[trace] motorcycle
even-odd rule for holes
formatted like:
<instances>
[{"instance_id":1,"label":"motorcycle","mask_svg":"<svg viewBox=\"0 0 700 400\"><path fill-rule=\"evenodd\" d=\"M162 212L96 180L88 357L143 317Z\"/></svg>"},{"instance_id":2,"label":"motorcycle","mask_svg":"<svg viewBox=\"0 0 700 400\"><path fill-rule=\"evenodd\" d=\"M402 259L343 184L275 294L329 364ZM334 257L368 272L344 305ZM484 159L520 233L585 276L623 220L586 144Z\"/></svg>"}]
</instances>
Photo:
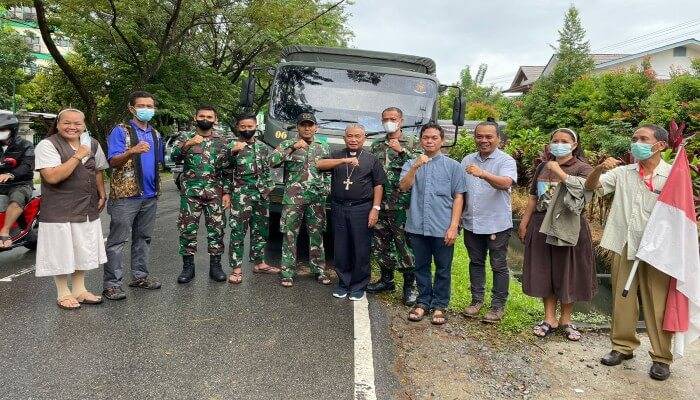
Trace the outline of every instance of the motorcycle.
<instances>
[{"instance_id":1,"label":"motorcycle","mask_svg":"<svg viewBox=\"0 0 700 400\"><path fill-rule=\"evenodd\" d=\"M11 237L12 245L6 248L0 248L0 252L8 251L17 247L24 247L30 250L35 250L37 245L38 233L38 220L41 201L41 196L35 193L32 198L24 208L23 212L17 220L11 227L9 236ZM4 195L0 195L0 225L4 224L5 216L5 212L9 203L9 197ZM18 162L12 158L0 159L0 168L4 166L14 168Z\"/></svg>"}]
</instances>

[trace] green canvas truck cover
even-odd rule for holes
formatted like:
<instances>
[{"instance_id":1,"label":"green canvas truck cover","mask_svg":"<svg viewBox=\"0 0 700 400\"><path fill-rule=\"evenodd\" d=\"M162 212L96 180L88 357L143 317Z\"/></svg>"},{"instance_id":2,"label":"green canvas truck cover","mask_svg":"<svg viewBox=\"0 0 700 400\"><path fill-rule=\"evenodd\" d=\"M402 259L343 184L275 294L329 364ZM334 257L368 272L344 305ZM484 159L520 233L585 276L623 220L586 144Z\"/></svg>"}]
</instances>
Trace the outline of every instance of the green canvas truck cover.
<instances>
[{"instance_id":1,"label":"green canvas truck cover","mask_svg":"<svg viewBox=\"0 0 700 400\"><path fill-rule=\"evenodd\" d=\"M434 61L430 58L399 54L344 48L304 46L287 46L282 52L281 58L285 61L344 63L348 64L377 66L400 69L434 76L436 71L436 66Z\"/></svg>"}]
</instances>

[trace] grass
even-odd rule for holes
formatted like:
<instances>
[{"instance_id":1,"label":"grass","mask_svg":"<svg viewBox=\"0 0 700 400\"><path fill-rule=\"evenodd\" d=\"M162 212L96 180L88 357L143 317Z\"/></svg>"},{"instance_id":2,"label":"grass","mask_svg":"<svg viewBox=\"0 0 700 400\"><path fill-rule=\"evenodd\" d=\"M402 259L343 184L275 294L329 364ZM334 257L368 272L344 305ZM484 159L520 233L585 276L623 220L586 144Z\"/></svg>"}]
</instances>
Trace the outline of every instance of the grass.
<instances>
[{"instance_id":1,"label":"grass","mask_svg":"<svg viewBox=\"0 0 700 400\"><path fill-rule=\"evenodd\" d=\"M502 332L516 334L530 329L541 320L544 314L543 306L540 299L528 296L522 292L521 284L516 279L511 277L506 312L501 322L498 326ZM469 259L461 234L456 243L452 267L451 296L449 311L460 312L470 304L471 298L468 269ZM482 315L487 312L491 297L492 279L491 270L487 263L486 270L486 281L485 306L482 310ZM401 274L396 274L397 283L395 293L399 299L401 295L402 281Z\"/></svg>"}]
</instances>

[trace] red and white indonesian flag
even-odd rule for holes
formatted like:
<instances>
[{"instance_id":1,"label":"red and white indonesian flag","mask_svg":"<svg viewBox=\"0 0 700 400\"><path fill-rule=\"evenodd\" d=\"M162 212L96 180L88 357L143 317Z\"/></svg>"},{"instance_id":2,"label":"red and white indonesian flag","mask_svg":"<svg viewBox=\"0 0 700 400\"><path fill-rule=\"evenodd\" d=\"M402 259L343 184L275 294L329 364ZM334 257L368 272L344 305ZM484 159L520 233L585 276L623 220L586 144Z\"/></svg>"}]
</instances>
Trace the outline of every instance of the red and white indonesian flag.
<instances>
[{"instance_id":1,"label":"red and white indonesian flag","mask_svg":"<svg viewBox=\"0 0 700 400\"><path fill-rule=\"evenodd\" d=\"M683 355L685 347L700 336L700 253L690 170L685 148L681 146L674 162L668 179L659 196L648 222L636 257L672 277L670 287L664 321L664 330L675 332L673 353L679 356Z\"/></svg>"}]
</instances>

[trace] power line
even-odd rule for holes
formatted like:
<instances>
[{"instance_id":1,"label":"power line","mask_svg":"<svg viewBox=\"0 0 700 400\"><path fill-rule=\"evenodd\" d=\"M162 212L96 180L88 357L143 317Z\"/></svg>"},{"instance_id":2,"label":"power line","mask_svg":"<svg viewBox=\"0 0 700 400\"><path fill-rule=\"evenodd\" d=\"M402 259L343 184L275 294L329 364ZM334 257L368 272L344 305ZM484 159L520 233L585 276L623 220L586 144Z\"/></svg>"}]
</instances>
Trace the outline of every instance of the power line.
<instances>
[{"instance_id":1,"label":"power line","mask_svg":"<svg viewBox=\"0 0 700 400\"><path fill-rule=\"evenodd\" d=\"M628 39L615 43L610 44L597 48L594 52L609 51L616 48L621 48L632 43L641 42L670 34L675 31L691 28L700 24L700 19L696 20L687 21L683 23L656 31Z\"/></svg>"}]
</instances>

